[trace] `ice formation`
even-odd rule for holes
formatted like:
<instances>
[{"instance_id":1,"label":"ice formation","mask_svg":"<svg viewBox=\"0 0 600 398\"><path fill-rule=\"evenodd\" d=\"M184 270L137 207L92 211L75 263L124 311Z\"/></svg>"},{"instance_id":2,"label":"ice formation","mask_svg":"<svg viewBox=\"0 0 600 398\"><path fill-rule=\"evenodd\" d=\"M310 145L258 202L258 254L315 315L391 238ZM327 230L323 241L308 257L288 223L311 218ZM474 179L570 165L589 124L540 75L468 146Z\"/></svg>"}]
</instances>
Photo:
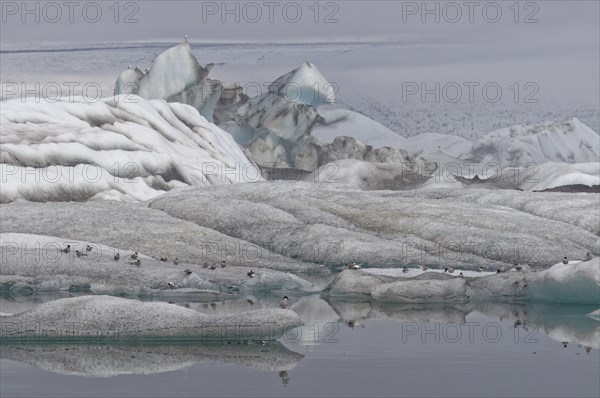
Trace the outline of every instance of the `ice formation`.
<instances>
[{"instance_id":1,"label":"ice formation","mask_svg":"<svg viewBox=\"0 0 600 398\"><path fill-rule=\"evenodd\" d=\"M3 178L0 202L6 203L19 199L34 201L82 201L90 199L109 199L127 201L142 201L159 195L168 190L193 185L222 184L262 180L260 172L248 159L229 134L207 121L190 106L158 100L147 101L139 97L118 96L93 103L81 99L70 102L35 102L35 97L23 102L14 99L3 104L0 122L2 142L0 157Z\"/></svg>"},{"instance_id":2,"label":"ice formation","mask_svg":"<svg viewBox=\"0 0 600 398\"><path fill-rule=\"evenodd\" d=\"M126 94L135 94L148 100L161 99L171 102L178 102L191 105L199 111L202 116L212 122L214 109L222 91L222 83L216 80L206 78L213 65L201 66L191 52L191 48L188 43L184 42L169 49L157 56L151 69L146 74L137 68L133 69L129 68L122 72L115 83L115 95Z\"/></svg>"},{"instance_id":3,"label":"ice formation","mask_svg":"<svg viewBox=\"0 0 600 398\"><path fill-rule=\"evenodd\" d=\"M0 291L20 293L38 291L80 291L98 294L110 294L164 298L176 296L185 297L190 300L205 300L212 297L217 297L224 300L234 298L232 294L241 291L280 289L310 290L315 288L311 283L293 274L272 270L255 268L255 278L250 278L246 275L252 268L236 266L230 263L226 268L220 268L221 260L217 269L204 268L199 264L181 263L175 266L171 261L167 263L147 256L140 252L141 265L137 267L129 257L132 251L120 251L121 258L118 262L113 259L118 248L94 243L88 255L80 258L75 255L75 250L82 250L89 242L39 235L0 233L3 263L0 272ZM197 247L197 259L202 260L203 248ZM69 244L72 249L69 253L60 252ZM183 272L187 269L193 272L189 275Z\"/></svg>"},{"instance_id":4,"label":"ice formation","mask_svg":"<svg viewBox=\"0 0 600 398\"><path fill-rule=\"evenodd\" d=\"M0 328L2 340L47 340L80 341L93 340L133 341L180 340L213 341L276 340L288 330L303 325L298 315L294 311L277 309L248 311L244 313L218 316L207 315L179 306L162 302L143 302L108 296L84 296L82 297L60 299L45 303L33 310L0 318ZM30 325L38 325L33 331Z\"/></svg>"},{"instance_id":5,"label":"ice formation","mask_svg":"<svg viewBox=\"0 0 600 398\"><path fill-rule=\"evenodd\" d=\"M540 164L548 162L582 163L591 162L598 162L600 158L600 142L598 134L582 123L577 118L564 122L548 122L543 124L530 126L514 126L498 130L488 134L475 142L470 152L462 157L464 159L485 164L493 163L501 167L518 166L523 167L529 164Z\"/></svg>"},{"instance_id":6,"label":"ice formation","mask_svg":"<svg viewBox=\"0 0 600 398\"><path fill-rule=\"evenodd\" d=\"M363 271L345 270L334 279L326 290L329 295L346 297L369 296L375 300L383 302L416 303L475 301L528 302L586 304L600 304L600 258L596 257L592 260L583 262L575 261L565 265L561 263L544 270L537 272L526 269L519 271L515 270L489 275L473 277L461 277L456 275L463 270L458 270L452 275L430 272L426 272L416 277L400 276L394 277L372 274Z\"/></svg>"},{"instance_id":7,"label":"ice formation","mask_svg":"<svg viewBox=\"0 0 600 398\"><path fill-rule=\"evenodd\" d=\"M549 162L538 165L531 164L523 167L508 167L500 170L487 178L481 178L477 176L470 178L455 176L456 179L466 185L489 188L516 189L528 191L553 191L576 192L597 192L600 188L600 163L565 163Z\"/></svg>"}]
</instances>

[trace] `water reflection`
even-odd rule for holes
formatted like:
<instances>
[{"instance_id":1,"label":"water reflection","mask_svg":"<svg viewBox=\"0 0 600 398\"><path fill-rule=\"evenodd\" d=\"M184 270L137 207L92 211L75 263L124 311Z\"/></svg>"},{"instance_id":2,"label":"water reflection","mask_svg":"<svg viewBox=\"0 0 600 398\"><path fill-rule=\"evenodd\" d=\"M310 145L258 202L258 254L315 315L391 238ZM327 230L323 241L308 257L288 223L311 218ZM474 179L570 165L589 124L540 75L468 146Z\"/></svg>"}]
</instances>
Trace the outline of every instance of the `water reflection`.
<instances>
[{"instance_id":1,"label":"water reflection","mask_svg":"<svg viewBox=\"0 0 600 398\"><path fill-rule=\"evenodd\" d=\"M71 375L105 377L127 374L154 374L182 369L198 363L207 362L239 365L267 371L278 371L281 377L283 371L288 381L287 371L292 370L305 356L287 348L279 342L270 342L265 344L118 344L102 344L96 345L80 344L76 345L68 344L5 344L0 347L0 359L7 359L33 365L50 372Z\"/></svg>"}]
</instances>

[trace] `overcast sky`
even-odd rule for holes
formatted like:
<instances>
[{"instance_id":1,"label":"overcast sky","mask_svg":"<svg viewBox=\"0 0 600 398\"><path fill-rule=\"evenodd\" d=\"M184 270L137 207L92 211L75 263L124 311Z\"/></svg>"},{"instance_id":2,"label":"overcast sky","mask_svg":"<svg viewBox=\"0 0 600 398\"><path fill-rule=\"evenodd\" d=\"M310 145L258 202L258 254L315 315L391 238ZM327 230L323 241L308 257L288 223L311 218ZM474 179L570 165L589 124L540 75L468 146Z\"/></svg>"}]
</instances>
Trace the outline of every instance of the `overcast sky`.
<instances>
[{"instance_id":1,"label":"overcast sky","mask_svg":"<svg viewBox=\"0 0 600 398\"><path fill-rule=\"evenodd\" d=\"M261 0L256 2L164 1L121 1L117 8L114 1L28 2L24 8L22 1L2 1L1 44L60 42L90 42L156 40L178 40L187 33L192 41L309 41L393 39L436 38L455 40L482 38L521 37L524 41L529 37L568 36L578 40L594 42L599 40L599 1L552 1L520 2L518 13L512 1L475 1L471 7L464 0L451 3L430 1L426 5L434 13L424 14L423 2L397 1L322 1L315 7L315 1L271 1Z\"/></svg>"}]
</instances>

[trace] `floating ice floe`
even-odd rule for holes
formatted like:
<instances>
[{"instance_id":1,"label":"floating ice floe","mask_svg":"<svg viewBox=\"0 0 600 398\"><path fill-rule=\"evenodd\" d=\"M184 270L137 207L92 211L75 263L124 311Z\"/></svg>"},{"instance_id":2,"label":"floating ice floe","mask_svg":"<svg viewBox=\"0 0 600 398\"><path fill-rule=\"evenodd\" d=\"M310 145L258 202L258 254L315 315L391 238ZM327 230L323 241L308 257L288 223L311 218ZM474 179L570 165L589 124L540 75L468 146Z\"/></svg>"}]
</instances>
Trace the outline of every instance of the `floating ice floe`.
<instances>
[{"instance_id":1,"label":"floating ice floe","mask_svg":"<svg viewBox=\"0 0 600 398\"><path fill-rule=\"evenodd\" d=\"M56 300L45 303L33 310L0 318L1 339L7 341L15 340L50 341L56 340L71 341L101 340L110 341L147 341L174 340L219 341L276 340L288 330L303 325L298 315L294 311L277 309L248 311L244 313L218 316L207 315L175 305L162 302L143 302L107 296L84 296Z\"/></svg>"},{"instance_id":2,"label":"floating ice floe","mask_svg":"<svg viewBox=\"0 0 600 398\"><path fill-rule=\"evenodd\" d=\"M382 275L377 275L360 270L345 270L336 277L325 291L331 296L345 296L350 297L369 296L378 301L386 302L415 303L475 301L565 303L582 304L600 304L600 259L596 257L589 261L580 262L576 261L566 264L558 264L545 270L537 272L528 270L504 272L480 277L463 277L431 272L427 272L415 277L393 277Z\"/></svg>"},{"instance_id":3,"label":"floating ice floe","mask_svg":"<svg viewBox=\"0 0 600 398\"><path fill-rule=\"evenodd\" d=\"M0 116L1 137L0 166L5 180L0 195L0 202L6 203L19 199L34 201L83 201L91 199L107 199L133 202L146 200L172 189L195 185L226 184L262 180L260 172L248 159L229 134L207 121L192 107L178 103L167 103L161 100L147 101L140 97L119 96L91 103L78 98L72 102L36 102L31 98L24 102L14 99L3 104Z\"/></svg>"},{"instance_id":4,"label":"floating ice floe","mask_svg":"<svg viewBox=\"0 0 600 398\"><path fill-rule=\"evenodd\" d=\"M280 289L301 290L315 290L313 284L293 274L267 269L254 268L255 277L251 278L246 275L252 268L235 266L231 264L225 268L220 268L220 261L217 269L204 268L198 264L164 262L139 253L140 266L130 257L131 251L121 252L122 257L116 262L113 257L118 250L113 247L96 244L86 256L79 257L74 253L77 248L82 249L88 242L62 239L50 236L24 234L2 233L0 238L3 261L0 271L0 290L9 292L58 291L85 292L99 294L125 294L133 296L148 296L165 299L176 296L191 301L204 301L216 298L223 300L236 298L235 292L243 291ZM60 251L69 244L72 249L68 254ZM199 249L198 258L202 257L202 249Z\"/></svg>"}]
</instances>

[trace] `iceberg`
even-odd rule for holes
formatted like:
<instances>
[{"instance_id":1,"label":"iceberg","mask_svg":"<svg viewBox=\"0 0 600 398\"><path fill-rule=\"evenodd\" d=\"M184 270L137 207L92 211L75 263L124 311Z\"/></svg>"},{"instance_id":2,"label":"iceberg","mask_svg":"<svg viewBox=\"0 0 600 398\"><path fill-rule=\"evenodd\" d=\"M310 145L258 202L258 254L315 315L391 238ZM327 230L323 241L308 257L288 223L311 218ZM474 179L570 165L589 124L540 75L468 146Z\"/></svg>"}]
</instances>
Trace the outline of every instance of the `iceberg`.
<instances>
[{"instance_id":1,"label":"iceberg","mask_svg":"<svg viewBox=\"0 0 600 398\"><path fill-rule=\"evenodd\" d=\"M220 341L276 340L289 330L303 325L298 315L294 311L277 309L248 311L244 313L218 316L207 315L179 306L162 302L144 302L108 296L84 296L56 300L45 303L32 310L17 314L0 318L0 340L7 341L116 341L160 341L167 340Z\"/></svg>"},{"instance_id":2,"label":"iceberg","mask_svg":"<svg viewBox=\"0 0 600 398\"><path fill-rule=\"evenodd\" d=\"M395 277L354 270L345 270L332 281L325 291L331 296L345 297L368 296L379 302L414 303L448 303L464 301L524 302L574 304L600 304L600 257L587 261L574 261L567 264L558 264L541 271L533 271L526 269L519 271L514 270L490 275L471 277L462 277L432 272L426 272L417 276ZM456 273L463 272L459 269Z\"/></svg>"},{"instance_id":3,"label":"iceberg","mask_svg":"<svg viewBox=\"0 0 600 398\"><path fill-rule=\"evenodd\" d=\"M57 237L25 234L1 233L0 238L2 254L2 267L0 271L0 291L11 292L60 291L82 292L98 294L114 294L161 298L184 297L190 301L206 300L210 298L231 299L238 297L234 293L241 291L254 291L278 289L303 290L315 289L313 284L293 274L267 269L254 269L255 277L251 278L246 275L252 268L231 265L213 270L191 263L169 264L139 253L140 265L136 266L129 257L130 251L121 252L122 258L117 262L112 258L118 252L117 248L93 243L92 250L85 256L79 257L75 254L75 250L83 251L88 242L63 239ZM71 245L72 250L68 253L60 252L66 245Z\"/></svg>"},{"instance_id":4,"label":"iceberg","mask_svg":"<svg viewBox=\"0 0 600 398\"><path fill-rule=\"evenodd\" d=\"M537 125L527 125L513 126L495 131L477 140L469 153L464 155L462 159L483 164L495 164L501 167L518 166L523 167L529 164L540 164L548 162L579 163L600 162L600 142L598 134L575 118L565 122L549 122Z\"/></svg>"},{"instance_id":5,"label":"iceberg","mask_svg":"<svg viewBox=\"0 0 600 398\"><path fill-rule=\"evenodd\" d=\"M93 103L80 99L70 102L36 103L32 97L24 103L18 100L7 101L2 107L0 122L2 143L0 154L0 166L4 180L0 196L0 202L4 203L22 199L33 201L83 201L91 199L106 199L133 202L146 200L173 189L196 185L226 184L262 180L260 172L250 161L229 134L207 121L192 107L178 103L167 103L162 100L147 101L140 97L118 96Z\"/></svg>"},{"instance_id":6,"label":"iceberg","mask_svg":"<svg viewBox=\"0 0 600 398\"><path fill-rule=\"evenodd\" d=\"M168 102L178 102L190 105L197 109L208 121L212 121L215 106L220 97L223 88L220 81L206 78L213 65L201 66L193 55L190 47L187 41L167 50L157 56L151 69L144 73L137 67L133 69L131 67L122 72L115 83L115 95L128 94L135 94L147 100L162 99Z\"/></svg>"}]
</instances>

